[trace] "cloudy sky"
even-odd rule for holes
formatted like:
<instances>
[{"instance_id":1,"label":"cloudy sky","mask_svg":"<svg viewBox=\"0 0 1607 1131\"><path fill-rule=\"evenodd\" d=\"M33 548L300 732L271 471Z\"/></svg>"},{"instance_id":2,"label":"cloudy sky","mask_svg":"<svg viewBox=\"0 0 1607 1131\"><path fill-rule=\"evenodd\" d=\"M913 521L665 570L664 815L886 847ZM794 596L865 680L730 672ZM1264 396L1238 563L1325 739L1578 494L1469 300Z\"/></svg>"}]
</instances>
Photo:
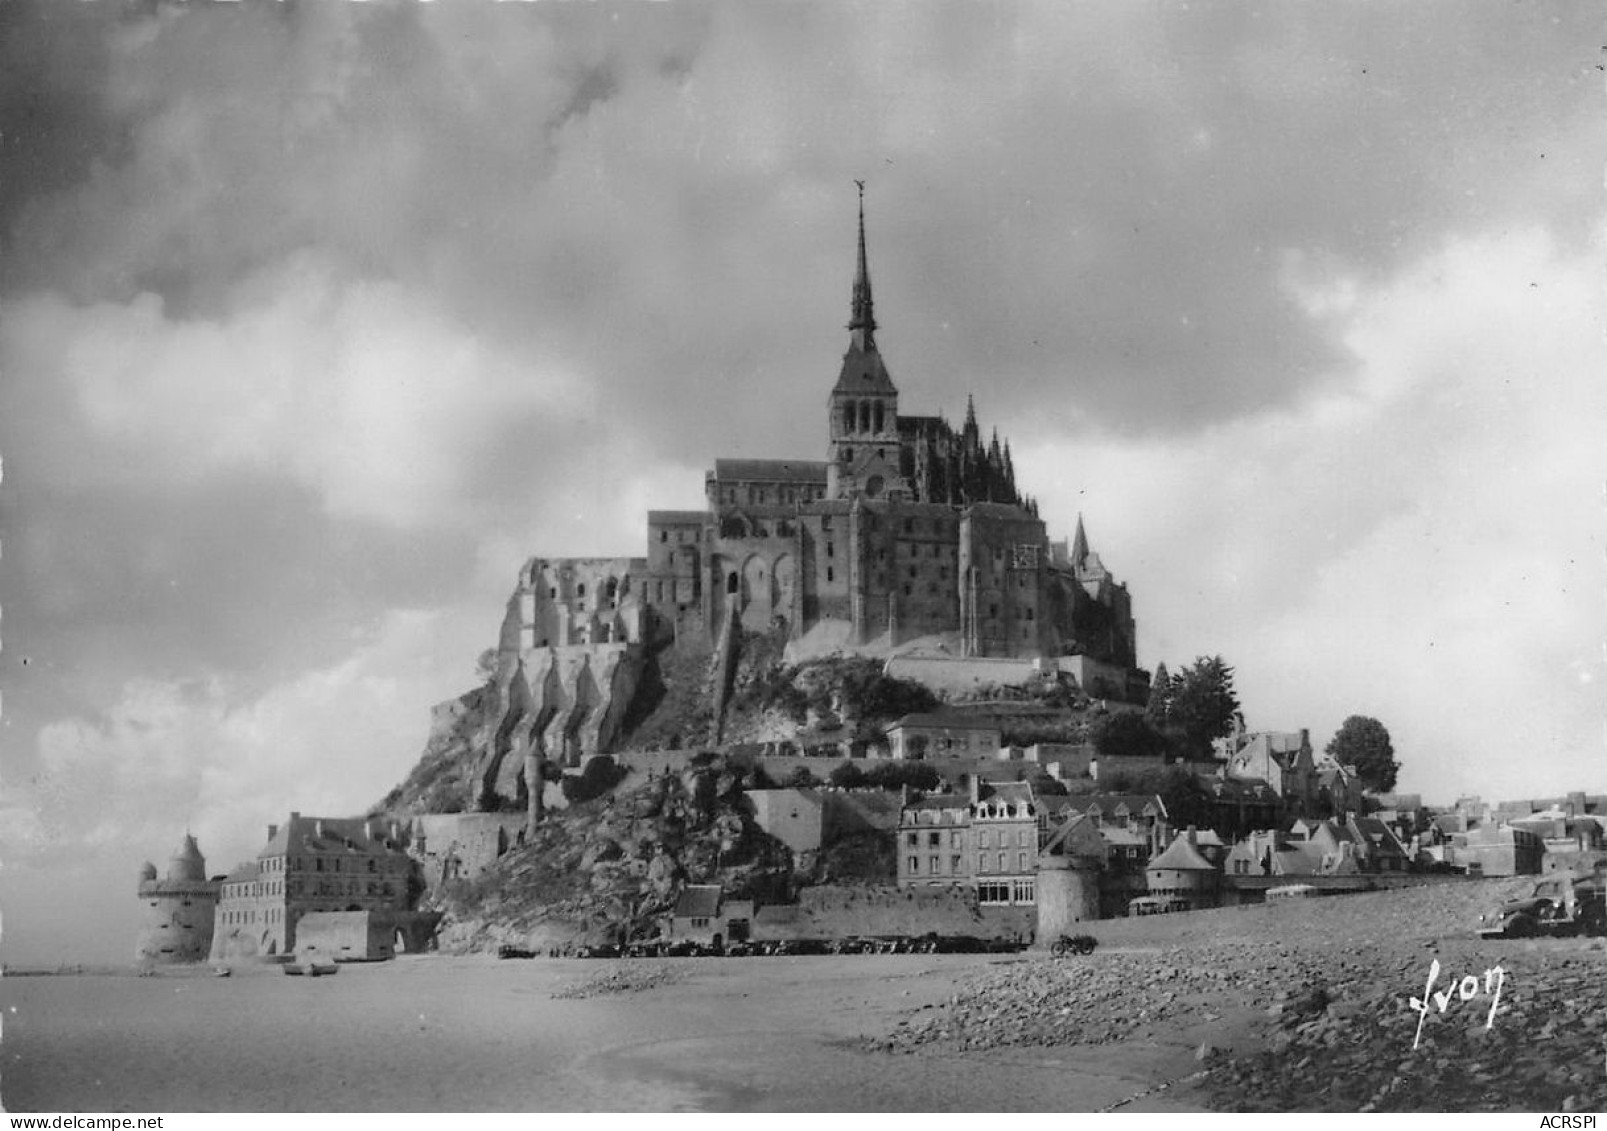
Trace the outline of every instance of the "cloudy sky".
<instances>
[{"instance_id":1,"label":"cloudy sky","mask_svg":"<svg viewBox=\"0 0 1607 1131\"><path fill-rule=\"evenodd\" d=\"M429 706L467 689L525 556L642 552L645 508L698 506L702 471L715 456L823 456L826 400L846 339L857 177L865 179L881 344L908 412L962 415L967 394L1013 444L1019 476L1058 538L1084 514L1095 550L1132 587L1145 666L1220 653L1232 664L1252 728L1310 729L1319 748L1352 712L1382 719L1405 766L1400 781L1435 802L1603 790L1606 477L1600 23L1595 4L1128 3L775 5L350 2L18 3L0 5L0 411L4 716L0 734L0 906L6 962L127 960L133 947L135 869L195 830L215 872L255 853L267 824L289 812L359 812L408 772L426 739Z\"/></svg>"}]
</instances>

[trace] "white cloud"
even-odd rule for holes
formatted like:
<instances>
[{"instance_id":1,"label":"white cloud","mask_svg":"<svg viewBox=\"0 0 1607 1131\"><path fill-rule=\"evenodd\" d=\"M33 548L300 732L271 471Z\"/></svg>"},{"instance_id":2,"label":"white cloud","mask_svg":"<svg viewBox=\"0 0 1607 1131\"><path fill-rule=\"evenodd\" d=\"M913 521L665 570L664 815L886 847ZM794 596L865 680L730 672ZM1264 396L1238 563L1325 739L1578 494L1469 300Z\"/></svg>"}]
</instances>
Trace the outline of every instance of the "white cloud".
<instances>
[{"instance_id":1,"label":"white cloud","mask_svg":"<svg viewBox=\"0 0 1607 1131\"><path fill-rule=\"evenodd\" d=\"M572 432L594 412L587 386L571 374L480 336L421 295L395 282L349 282L318 256L303 253L237 287L224 315L214 319L174 319L155 295L144 293L127 302L77 306L47 294L6 305L0 359L29 382L67 382L95 443L114 442L121 457L98 469L106 477L165 486L236 472L285 478L316 493L329 513L404 527L458 519L472 511L474 488L496 477L495 458L512 443L538 443Z\"/></svg>"},{"instance_id":2,"label":"white cloud","mask_svg":"<svg viewBox=\"0 0 1607 1131\"><path fill-rule=\"evenodd\" d=\"M130 681L117 702L99 718L71 717L47 724L38 735L38 772L28 785L8 789L7 807L32 814L30 820L7 824L6 861L38 862L45 853L104 858L132 871L135 854L163 857L187 827L197 834L215 872L259 849L262 827L292 810L331 815L353 815L377 801L413 767L428 735L430 706L470 687L477 649L495 641L494 609L483 623L449 612L393 611L339 663L301 674L254 697L243 698L223 680Z\"/></svg>"},{"instance_id":3,"label":"white cloud","mask_svg":"<svg viewBox=\"0 0 1607 1131\"><path fill-rule=\"evenodd\" d=\"M1239 686L1252 726L1311 729L1320 745L1349 713L1373 714L1391 728L1406 784L1445 802L1461 789L1511 797L1578 787L1601 788L1603 702L1598 679L1605 633L1602 491L1607 478L1607 393L1598 247L1560 248L1539 228L1452 242L1381 286L1306 280L1309 294L1347 293L1343 304L1320 304L1311 313L1334 321L1356 363L1336 391L1290 410L1248 418L1181 442L1078 444L1069 463L1060 444L1032 444L1016 451L1022 482L1038 486L1050 525L1068 525L1084 509L1095 547L1133 590L1145 664L1186 662L1199 653L1222 653L1239 670Z\"/></svg>"}]
</instances>

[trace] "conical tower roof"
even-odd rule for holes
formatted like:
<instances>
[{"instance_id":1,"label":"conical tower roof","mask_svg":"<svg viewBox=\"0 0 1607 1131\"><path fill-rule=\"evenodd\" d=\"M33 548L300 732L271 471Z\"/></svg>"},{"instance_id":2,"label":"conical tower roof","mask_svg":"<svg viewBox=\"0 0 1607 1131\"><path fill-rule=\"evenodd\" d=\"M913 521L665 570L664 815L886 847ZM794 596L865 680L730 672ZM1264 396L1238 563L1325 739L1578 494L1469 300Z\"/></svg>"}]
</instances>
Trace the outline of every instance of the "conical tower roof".
<instances>
[{"instance_id":1,"label":"conical tower roof","mask_svg":"<svg viewBox=\"0 0 1607 1131\"><path fill-rule=\"evenodd\" d=\"M1179 833L1168 848L1149 862L1147 870L1212 871L1216 870L1199 852L1190 835L1193 830L1187 832Z\"/></svg>"},{"instance_id":2,"label":"conical tower roof","mask_svg":"<svg viewBox=\"0 0 1607 1131\"><path fill-rule=\"evenodd\" d=\"M180 882L187 881L202 882L206 880L205 861L192 834L186 833L182 843L170 859L167 878L171 881Z\"/></svg>"}]
</instances>

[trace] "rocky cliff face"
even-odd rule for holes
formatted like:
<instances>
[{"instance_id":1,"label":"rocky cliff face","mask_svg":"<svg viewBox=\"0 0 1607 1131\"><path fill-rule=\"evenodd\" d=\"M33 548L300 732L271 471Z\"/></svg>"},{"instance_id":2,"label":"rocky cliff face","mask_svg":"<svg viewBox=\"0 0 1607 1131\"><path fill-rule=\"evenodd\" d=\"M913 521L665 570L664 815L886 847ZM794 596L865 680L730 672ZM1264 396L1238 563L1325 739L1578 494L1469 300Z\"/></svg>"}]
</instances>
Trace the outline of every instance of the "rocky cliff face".
<instances>
[{"instance_id":1,"label":"rocky cliff face","mask_svg":"<svg viewBox=\"0 0 1607 1131\"><path fill-rule=\"evenodd\" d=\"M744 771L711 754L682 773L639 779L632 774L610 794L551 814L525 842L471 882L443 884L425 897L429 905L445 912L440 946L451 951L490 950L505 942L539 949L569 942L610 941L653 934L684 883L721 883L728 898L756 898L774 903L789 898L794 882L791 853L754 824L742 792L750 782Z\"/></svg>"}]
</instances>

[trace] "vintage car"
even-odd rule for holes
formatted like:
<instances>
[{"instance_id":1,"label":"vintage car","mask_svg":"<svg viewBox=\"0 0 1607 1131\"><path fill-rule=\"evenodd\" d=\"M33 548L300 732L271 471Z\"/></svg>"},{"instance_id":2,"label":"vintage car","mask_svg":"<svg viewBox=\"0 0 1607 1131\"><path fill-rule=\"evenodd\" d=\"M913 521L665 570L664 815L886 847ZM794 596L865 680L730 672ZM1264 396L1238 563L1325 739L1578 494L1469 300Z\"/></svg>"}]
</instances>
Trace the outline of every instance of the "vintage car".
<instances>
[{"instance_id":1,"label":"vintage car","mask_svg":"<svg viewBox=\"0 0 1607 1131\"><path fill-rule=\"evenodd\" d=\"M1540 881L1530 897L1508 902L1494 912L1480 916L1479 937L1487 939L1545 937L1565 937L1581 935L1607 936L1607 888L1600 879L1573 880L1567 876Z\"/></svg>"},{"instance_id":2,"label":"vintage car","mask_svg":"<svg viewBox=\"0 0 1607 1131\"><path fill-rule=\"evenodd\" d=\"M1492 914L1481 916L1482 925L1477 932L1481 938L1523 938L1541 936L1562 936L1578 934L1580 925L1575 918L1569 915L1564 904L1549 898L1530 898L1509 902Z\"/></svg>"}]
</instances>

